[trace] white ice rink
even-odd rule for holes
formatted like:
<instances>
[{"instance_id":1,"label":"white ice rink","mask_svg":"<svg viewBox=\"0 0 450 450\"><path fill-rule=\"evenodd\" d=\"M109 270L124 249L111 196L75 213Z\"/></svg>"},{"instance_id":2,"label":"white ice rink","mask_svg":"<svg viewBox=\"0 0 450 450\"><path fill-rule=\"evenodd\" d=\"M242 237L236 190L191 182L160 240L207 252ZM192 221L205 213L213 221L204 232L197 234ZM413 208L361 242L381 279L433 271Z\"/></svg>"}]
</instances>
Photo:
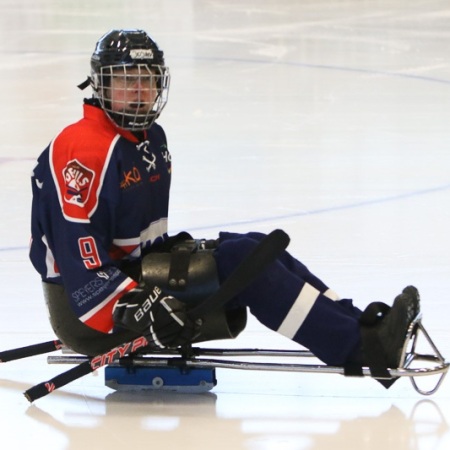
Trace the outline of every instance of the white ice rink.
<instances>
[{"instance_id":1,"label":"white ice rink","mask_svg":"<svg viewBox=\"0 0 450 450\"><path fill-rule=\"evenodd\" d=\"M216 237L218 230L243 231L282 228L291 236L290 250L339 294L362 307L375 300L390 303L406 284L415 284L421 292L424 324L444 356L450 357L450 0L0 0L0 185L1 197L0 272L2 292L0 303L0 351L52 339L38 277L28 259L31 190L29 178L36 157L62 127L80 118L84 93L75 88L89 73L89 59L98 38L111 28L144 28L164 50L173 77L169 103L160 120L167 133L174 164L170 233L186 229L197 237ZM405 377L387 391L372 379L351 379L336 375L217 370L218 384L209 394L116 393L103 385L103 371L85 377L30 405L21 392L69 368L47 364L45 355L0 365L0 449L88 450L92 449L269 450L407 450L450 449L450 379L433 396L419 396ZM251 320L243 335L223 345L297 348L292 343Z\"/></svg>"}]
</instances>

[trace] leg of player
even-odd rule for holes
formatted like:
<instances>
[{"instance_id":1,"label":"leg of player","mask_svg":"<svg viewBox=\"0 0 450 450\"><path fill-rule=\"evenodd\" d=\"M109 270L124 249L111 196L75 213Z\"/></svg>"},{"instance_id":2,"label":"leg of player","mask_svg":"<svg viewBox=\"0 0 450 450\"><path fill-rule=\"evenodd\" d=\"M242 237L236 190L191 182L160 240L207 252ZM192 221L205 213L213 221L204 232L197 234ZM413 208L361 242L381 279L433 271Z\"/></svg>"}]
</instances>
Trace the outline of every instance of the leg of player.
<instances>
[{"instance_id":1,"label":"leg of player","mask_svg":"<svg viewBox=\"0 0 450 450\"><path fill-rule=\"evenodd\" d=\"M419 312L419 300L417 290L411 287L406 288L402 294L396 298L392 309L386 306L386 311L370 324L366 317L349 299L337 300L338 296L330 295L328 287L299 262L295 263L293 257L285 255L280 258L243 292L236 297L230 306L245 305L262 324L306 347L327 364L341 366L351 363L358 365L379 366L397 368L409 325ZM229 235L223 234L216 255L219 277L225 279L232 269L246 253L258 242L249 235ZM361 318L366 319L361 324ZM365 332L370 328L370 333Z\"/></svg>"},{"instance_id":2,"label":"leg of player","mask_svg":"<svg viewBox=\"0 0 450 450\"><path fill-rule=\"evenodd\" d=\"M278 259L261 276L230 303L230 307L246 305L252 314L264 325L306 347L328 365L343 365L347 360L357 358L361 343L359 320L361 312L353 306L351 300L341 301L327 297L328 287L311 274L304 266L298 264L295 271L282 260ZM238 237L221 235L221 241L216 253L219 280L225 279L242 258L255 246L257 241L245 234ZM303 270L303 278L299 270ZM311 283L305 281L307 277Z\"/></svg>"}]
</instances>

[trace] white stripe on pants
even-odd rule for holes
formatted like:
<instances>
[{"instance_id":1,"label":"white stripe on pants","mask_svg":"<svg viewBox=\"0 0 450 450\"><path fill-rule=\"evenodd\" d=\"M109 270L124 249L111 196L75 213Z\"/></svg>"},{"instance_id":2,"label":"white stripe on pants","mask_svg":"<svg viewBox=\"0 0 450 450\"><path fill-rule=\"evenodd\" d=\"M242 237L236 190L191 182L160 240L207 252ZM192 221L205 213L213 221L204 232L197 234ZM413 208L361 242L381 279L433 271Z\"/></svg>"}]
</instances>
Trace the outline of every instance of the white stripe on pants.
<instances>
[{"instance_id":1,"label":"white stripe on pants","mask_svg":"<svg viewBox=\"0 0 450 450\"><path fill-rule=\"evenodd\" d=\"M294 303L277 331L281 334L291 339L293 339L295 335L305 320L320 294L318 290L309 284L305 283Z\"/></svg>"}]
</instances>

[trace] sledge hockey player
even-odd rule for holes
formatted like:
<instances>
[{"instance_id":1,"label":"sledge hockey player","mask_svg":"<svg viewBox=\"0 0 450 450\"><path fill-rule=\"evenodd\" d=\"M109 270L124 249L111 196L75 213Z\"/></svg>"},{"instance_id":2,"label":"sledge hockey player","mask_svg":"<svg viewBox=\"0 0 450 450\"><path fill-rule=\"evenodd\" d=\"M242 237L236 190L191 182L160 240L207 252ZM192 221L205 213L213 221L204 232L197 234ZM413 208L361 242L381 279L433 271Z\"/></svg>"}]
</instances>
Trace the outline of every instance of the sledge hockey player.
<instances>
[{"instance_id":1,"label":"sledge hockey player","mask_svg":"<svg viewBox=\"0 0 450 450\"><path fill-rule=\"evenodd\" d=\"M154 349L173 348L194 342L237 336L244 329L247 309L265 326L306 347L326 364L349 367L397 368L409 326L419 312L419 294L413 286L406 287L390 308L383 304L372 304L364 313L348 299L342 299L287 251L220 311L212 313L203 323L192 323L186 313L192 304L206 298L216 290L264 236L256 232L242 234L223 232L214 241L196 240L186 233L169 237L167 224L171 167L171 157L163 129L156 121L167 103L170 77L162 51L147 33L141 30L112 30L99 39L91 59L91 75L79 88L92 87L93 96L84 100L84 118L60 131L40 156L32 176L32 237L30 255L32 263L41 276L51 324L56 334L65 345L82 354L95 355L144 334ZM395 380L384 380L383 384L387 387Z\"/></svg>"}]
</instances>

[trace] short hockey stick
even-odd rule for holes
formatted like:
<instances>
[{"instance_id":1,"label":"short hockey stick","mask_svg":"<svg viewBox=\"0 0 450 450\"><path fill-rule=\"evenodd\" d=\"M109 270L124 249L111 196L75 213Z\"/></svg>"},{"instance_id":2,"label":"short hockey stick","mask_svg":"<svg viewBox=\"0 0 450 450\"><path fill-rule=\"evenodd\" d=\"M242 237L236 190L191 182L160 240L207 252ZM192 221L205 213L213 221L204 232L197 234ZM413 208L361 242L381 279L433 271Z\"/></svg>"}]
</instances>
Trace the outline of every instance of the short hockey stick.
<instances>
[{"instance_id":1,"label":"short hockey stick","mask_svg":"<svg viewBox=\"0 0 450 450\"><path fill-rule=\"evenodd\" d=\"M61 349L63 345L59 340L50 341L27 346L4 351L0 352L0 363L3 363L11 361L25 358L37 355L52 352Z\"/></svg>"},{"instance_id":2,"label":"short hockey stick","mask_svg":"<svg viewBox=\"0 0 450 450\"><path fill-rule=\"evenodd\" d=\"M271 263L275 261L287 247L290 240L288 235L283 230L275 230L263 238L249 255L241 262L230 276L221 286L219 290L190 312L191 318L200 318L205 312L213 310L223 305L242 291ZM114 348L106 353L96 356L61 374L46 382L41 383L24 392L25 397L31 402L47 395L57 389L123 357L138 350L148 344L147 338L141 336L132 341Z\"/></svg>"},{"instance_id":3,"label":"short hockey stick","mask_svg":"<svg viewBox=\"0 0 450 450\"><path fill-rule=\"evenodd\" d=\"M141 336L129 342L114 348L108 352L98 356L89 358L88 360L57 376L46 382L43 382L31 388L24 392L25 397L31 402L47 395L55 390L100 368L113 362L118 359L126 356L148 345L148 341L145 337Z\"/></svg>"}]
</instances>

